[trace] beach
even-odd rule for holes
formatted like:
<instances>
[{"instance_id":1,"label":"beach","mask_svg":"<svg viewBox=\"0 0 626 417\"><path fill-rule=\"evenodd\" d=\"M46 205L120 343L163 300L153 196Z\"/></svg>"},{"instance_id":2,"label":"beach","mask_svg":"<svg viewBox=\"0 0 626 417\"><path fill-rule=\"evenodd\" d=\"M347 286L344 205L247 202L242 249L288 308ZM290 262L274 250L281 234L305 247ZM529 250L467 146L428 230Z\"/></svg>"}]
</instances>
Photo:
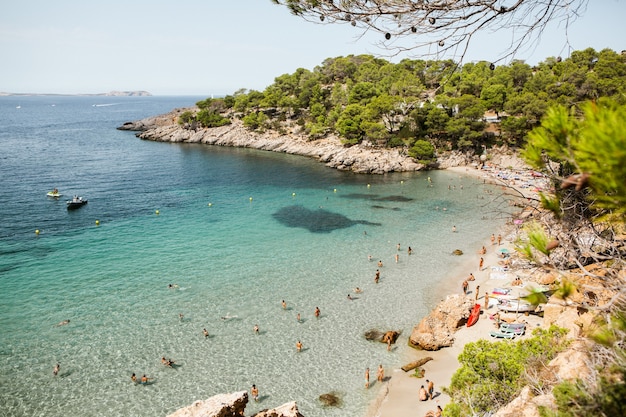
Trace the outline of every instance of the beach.
<instances>
[{"instance_id":1,"label":"beach","mask_svg":"<svg viewBox=\"0 0 626 417\"><path fill-rule=\"evenodd\" d=\"M389 378L376 399L369 407L366 417L393 417L404 415L424 416L430 411L435 411L438 405L444 408L451 400L441 389L450 384L453 375L459 367L458 357L462 352L466 344L482 339L490 339L489 332L496 329L494 322L488 317L497 311L497 307L491 306L486 311L483 306L478 322L470 327L461 327L456 331L454 345L435 351L425 351L413 350L407 363L428 357L433 358L421 367L425 372L422 378L415 378L413 370L406 372L399 368L388 371ZM502 242L493 244L490 240L485 240L486 255L480 255L481 245L477 246L469 253L463 255L466 259L462 267L441 286L441 301L451 294L462 294L462 282L471 272L475 277L475 281L470 282L467 297L475 299L477 285L481 289L476 302L484 305L485 292L491 293L494 288L501 287L511 281L511 273L507 280L500 274L491 272L500 268L501 250L514 251L515 226L510 225L492 230L494 236L502 235ZM517 183L501 179L498 170L485 171L470 167L457 167L447 169L461 176L471 176L483 178L489 182L506 184L516 188ZM418 396L421 385L426 387L426 379L435 383L433 400L420 401ZM542 318L533 315L525 316L520 313L520 319L528 323L528 327L532 329L540 325ZM535 191L515 188L528 196ZM479 269L480 257L484 258L483 268ZM461 224L457 233L463 233Z\"/></svg>"}]
</instances>

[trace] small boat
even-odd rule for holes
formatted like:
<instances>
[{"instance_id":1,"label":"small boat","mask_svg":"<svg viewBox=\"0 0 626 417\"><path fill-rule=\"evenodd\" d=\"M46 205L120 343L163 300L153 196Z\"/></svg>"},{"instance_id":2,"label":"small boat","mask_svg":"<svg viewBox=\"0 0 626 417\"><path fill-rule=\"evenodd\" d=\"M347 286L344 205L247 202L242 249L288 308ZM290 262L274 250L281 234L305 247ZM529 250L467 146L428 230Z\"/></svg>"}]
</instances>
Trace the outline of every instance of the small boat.
<instances>
[{"instance_id":1,"label":"small boat","mask_svg":"<svg viewBox=\"0 0 626 417\"><path fill-rule=\"evenodd\" d=\"M498 305L498 309L502 311L513 312L530 312L536 310L538 306L519 300L502 300L500 305Z\"/></svg>"},{"instance_id":2,"label":"small boat","mask_svg":"<svg viewBox=\"0 0 626 417\"><path fill-rule=\"evenodd\" d=\"M478 320L481 308L481 304L475 304L471 312L467 322L467 327L470 327L475 324Z\"/></svg>"},{"instance_id":3,"label":"small boat","mask_svg":"<svg viewBox=\"0 0 626 417\"><path fill-rule=\"evenodd\" d=\"M66 201L67 205L67 209L70 210L79 208L86 204L87 204L88 200L81 198L83 197L73 196L75 197L71 200Z\"/></svg>"},{"instance_id":4,"label":"small boat","mask_svg":"<svg viewBox=\"0 0 626 417\"><path fill-rule=\"evenodd\" d=\"M48 197L57 198L61 197L62 195L58 190L58 189L54 188L56 189L52 189L54 190L48 192L47 195Z\"/></svg>"}]
</instances>

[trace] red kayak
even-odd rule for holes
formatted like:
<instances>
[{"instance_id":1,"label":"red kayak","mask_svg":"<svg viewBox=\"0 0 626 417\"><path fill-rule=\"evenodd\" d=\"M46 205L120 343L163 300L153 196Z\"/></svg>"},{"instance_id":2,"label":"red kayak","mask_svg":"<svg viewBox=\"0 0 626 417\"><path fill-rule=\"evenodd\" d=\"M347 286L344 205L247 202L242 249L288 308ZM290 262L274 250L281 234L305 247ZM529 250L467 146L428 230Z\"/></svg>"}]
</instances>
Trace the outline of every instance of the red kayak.
<instances>
[{"instance_id":1,"label":"red kayak","mask_svg":"<svg viewBox=\"0 0 626 417\"><path fill-rule=\"evenodd\" d=\"M475 305L472 310L467 322L467 327L470 327L475 324L478 320L481 308L481 304L475 304Z\"/></svg>"}]
</instances>

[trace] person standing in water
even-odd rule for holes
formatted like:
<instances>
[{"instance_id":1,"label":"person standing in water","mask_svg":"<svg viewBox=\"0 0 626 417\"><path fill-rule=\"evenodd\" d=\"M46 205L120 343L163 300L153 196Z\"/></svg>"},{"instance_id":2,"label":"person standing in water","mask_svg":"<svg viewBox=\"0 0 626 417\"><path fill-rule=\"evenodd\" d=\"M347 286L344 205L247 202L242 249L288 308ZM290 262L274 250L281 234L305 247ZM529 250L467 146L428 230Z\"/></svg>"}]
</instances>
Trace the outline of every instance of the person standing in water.
<instances>
[{"instance_id":1,"label":"person standing in water","mask_svg":"<svg viewBox=\"0 0 626 417\"><path fill-rule=\"evenodd\" d=\"M369 368L366 368L365 375L365 388L367 389L369 388L369 384L370 374Z\"/></svg>"},{"instance_id":2,"label":"person standing in water","mask_svg":"<svg viewBox=\"0 0 626 417\"><path fill-rule=\"evenodd\" d=\"M56 376L57 376L60 371L60 364L58 363L54 366L53 371L53 375Z\"/></svg>"},{"instance_id":3,"label":"person standing in water","mask_svg":"<svg viewBox=\"0 0 626 417\"><path fill-rule=\"evenodd\" d=\"M254 383L251 388L251 394L252 398L256 401L258 401L259 392L258 389Z\"/></svg>"}]
</instances>

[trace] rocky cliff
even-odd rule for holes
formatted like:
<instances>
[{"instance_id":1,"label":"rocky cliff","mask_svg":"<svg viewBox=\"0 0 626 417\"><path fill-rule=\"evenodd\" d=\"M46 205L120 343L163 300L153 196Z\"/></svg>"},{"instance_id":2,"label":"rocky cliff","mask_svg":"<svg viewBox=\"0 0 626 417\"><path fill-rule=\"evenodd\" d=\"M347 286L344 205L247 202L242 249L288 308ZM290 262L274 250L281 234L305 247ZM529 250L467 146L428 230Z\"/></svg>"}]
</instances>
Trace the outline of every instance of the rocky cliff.
<instances>
[{"instance_id":1,"label":"rocky cliff","mask_svg":"<svg viewBox=\"0 0 626 417\"><path fill-rule=\"evenodd\" d=\"M170 113L124 124L117 129L124 130L140 131L136 136L142 139L155 141L208 144L220 146L243 147L306 156L316 159L333 168L361 173L382 174L389 172L417 171L425 167L399 150L378 148L365 143L348 147L344 146L339 138L334 136L315 140L310 140L304 136L294 133L282 134L272 131L261 133L253 132L245 128L240 120L233 119L232 124L215 128L203 128L191 129L180 126L177 122L179 115L187 109L176 109Z\"/></svg>"}]
</instances>

